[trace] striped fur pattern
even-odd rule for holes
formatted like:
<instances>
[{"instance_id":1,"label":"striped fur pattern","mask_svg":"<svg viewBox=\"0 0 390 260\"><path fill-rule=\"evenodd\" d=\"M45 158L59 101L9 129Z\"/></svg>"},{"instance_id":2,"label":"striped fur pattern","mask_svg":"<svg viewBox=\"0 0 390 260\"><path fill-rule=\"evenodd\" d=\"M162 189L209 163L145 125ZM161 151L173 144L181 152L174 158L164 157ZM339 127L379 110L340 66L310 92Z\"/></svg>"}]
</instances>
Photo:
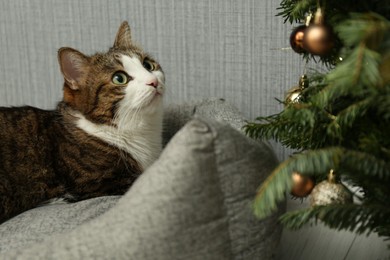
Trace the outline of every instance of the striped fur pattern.
<instances>
[{"instance_id":1,"label":"striped fur pattern","mask_svg":"<svg viewBox=\"0 0 390 260\"><path fill-rule=\"evenodd\" d=\"M163 71L156 61L132 43L130 29L126 21L119 28L113 47L107 53L97 53L89 57L72 48L61 48L58 53L60 67L64 78L63 99L54 111L47 111L32 107L0 108L0 223L15 215L51 200L62 197L69 201L76 201L99 196L123 194L140 174L158 157L161 150L162 121L163 117L162 100L165 88Z\"/></svg>"}]
</instances>

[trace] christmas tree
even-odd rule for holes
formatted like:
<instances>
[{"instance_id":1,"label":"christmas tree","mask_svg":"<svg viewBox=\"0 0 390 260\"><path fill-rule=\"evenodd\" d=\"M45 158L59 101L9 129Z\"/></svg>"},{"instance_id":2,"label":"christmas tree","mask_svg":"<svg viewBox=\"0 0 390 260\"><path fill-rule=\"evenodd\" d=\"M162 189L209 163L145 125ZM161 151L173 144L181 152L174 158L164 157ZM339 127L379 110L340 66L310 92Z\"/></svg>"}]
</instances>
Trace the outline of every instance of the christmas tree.
<instances>
[{"instance_id":1,"label":"christmas tree","mask_svg":"<svg viewBox=\"0 0 390 260\"><path fill-rule=\"evenodd\" d=\"M300 25L293 30L290 36L291 48L305 59L323 63L327 69L325 73L311 71L300 78L299 85L291 90L286 99L282 101L284 108L280 113L264 117L260 117L244 126L248 136L259 139L273 139L297 151L275 169L258 190L254 203L254 210L256 215L263 218L275 211L279 202L285 199L288 192L298 197L310 196L311 205L307 208L285 213L279 220L288 228L297 229L308 223L312 223L318 220L331 228L348 230L360 233L376 232L380 236L390 239L390 21L390 1L370 0L319 1L311 0L283 0L280 5L279 13L288 23Z\"/></svg>"}]
</instances>

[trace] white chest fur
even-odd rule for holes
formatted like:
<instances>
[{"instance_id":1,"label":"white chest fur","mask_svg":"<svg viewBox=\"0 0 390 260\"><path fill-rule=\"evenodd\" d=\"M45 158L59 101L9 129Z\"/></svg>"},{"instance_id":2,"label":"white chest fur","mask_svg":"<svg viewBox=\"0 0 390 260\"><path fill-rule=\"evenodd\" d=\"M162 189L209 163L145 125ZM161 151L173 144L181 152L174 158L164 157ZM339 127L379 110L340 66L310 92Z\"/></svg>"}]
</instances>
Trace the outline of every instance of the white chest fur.
<instances>
[{"instance_id":1,"label":"white chest fur","mask_svg":"<svg viewBox=\"0 0 390 260\"><path fill-rule=\"evenodd\" d=\"M157 113L153 115L147 115L138 120L137 124L126 130L120 130L116 127L96 124L88 120L81 114L77 115L78 119L77 124L78 127L87 133L100 139L128 153L139 163L143 170L144 170L156 160L161 152L162 146L162 113Z\"/></svg>"}]
</instances>

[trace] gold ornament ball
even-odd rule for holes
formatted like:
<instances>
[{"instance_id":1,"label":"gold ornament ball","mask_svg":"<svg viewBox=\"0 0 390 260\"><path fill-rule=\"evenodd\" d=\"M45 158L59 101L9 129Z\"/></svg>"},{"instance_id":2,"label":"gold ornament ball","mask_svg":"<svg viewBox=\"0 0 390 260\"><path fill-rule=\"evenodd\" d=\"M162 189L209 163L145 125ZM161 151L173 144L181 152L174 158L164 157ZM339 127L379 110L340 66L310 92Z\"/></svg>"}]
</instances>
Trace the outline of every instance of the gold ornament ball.
<instances>
[{"instance_id":1,"label":"gold ornament ball","mask_svg":"<svg viewBox=\"0 0 390 260\"><path fill-rule=\"evenodd\" d=\"M299 87L294 87L289 90L288 91L285 99L285 103L287 104L294 103L298 103L301 97L301 95L302 89Z\"/></svg>"},{"instance_id":2,"label":"gold ornament ball","mask_svg":"<svg viewBox=\"0 0 390 260\"><path fill-rule=\"evenodd\" d=\"M334 37L330 27L322 24L311 24L305 31L303 41L303 48L312 54L317 55L323 56L329 54L334 45Z\"/></svg>"},{"instance_id":3,"label":"gold ornament ball","mask_svg":"<svg viewBox=\"0 0 390 260\"><path fill-rule=\"evenodd\" d=\"M289 90L288 91L285 98L285 104L287 105L293 103L299 103L301 100L302 95L302 91L306 88L307 88L309 83L306 74L302 74L299 80L299 85L294 87Z\"/></svg>"},{"instance_id":4,"label":"gold ornament ball","mask_svg":"<svg viewBox=\"0 0 390 260\"><path fill-rule=\"evenodd\" d=\"M290 193L294 196L296 197L303 198L308 196L312 191L314 187L315 184L314 179L308 176L304 176L296 172L295 171L292 175L293 182L293 186Z\"/></svg>"},{"instance_id":5,"label":"gold ornament ball","mask_svg":"<svg viewBox=\"0 0 390 260\"><path fill-rule=\"evenodd\" d=\"M315 206L335 204L343 204L352 203L353 201L352 195L350 191L342 184L336 182L335 177L332 170L329 174L328 179L321 182L314 187L311 193L310 198L310 205Z\"/></svg>"}]
</instances>

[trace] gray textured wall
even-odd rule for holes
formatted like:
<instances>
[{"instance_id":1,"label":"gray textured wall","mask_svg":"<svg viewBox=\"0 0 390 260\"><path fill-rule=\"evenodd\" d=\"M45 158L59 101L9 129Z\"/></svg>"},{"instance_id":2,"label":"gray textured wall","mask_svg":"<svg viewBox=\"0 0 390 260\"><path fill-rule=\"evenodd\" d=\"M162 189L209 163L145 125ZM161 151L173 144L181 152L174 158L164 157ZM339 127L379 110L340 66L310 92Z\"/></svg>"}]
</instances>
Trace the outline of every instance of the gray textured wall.
<instances>
[{"instance_id":1,"label":"gray textured wall","mask_svg":"<svg viewBox=\"0 0 390 260\"><path fill-rule=\"evenodd\" d=\"M139 1L71 0L64 1L58 0L48 1L36 0L0 0L0 46L1 62L0 105L31 105L51 109L61 97L62 80L58 68L56 56L57 49L63 46L70 46L89 54L107 49L112 43L117 29L121 21L128 20L132 27L134 39L160 61L166 73L168 90L167 102L179 102L207 97L222 97L233 103L250 119L260 115L268 115L280 110L280 105L273 99L283 97L286 90L295 85L303 69L303 64L299 56L290 51L282 51L277 48L288 47L288 36L291 26L283 25L281 17L275 17L277 1L244 0L230 1L149 0ZM277 148L280 158L284 157L284 150Z\"/></svg>"},{"instance_id":2,"label":"gray textured wall","mask_svg":"<svg viewBox=\"0 0 390 260\"><path fill-rule=\"evenodd\" d=\"M58 48L65 46L73 47L88 54L108 49L113 42L116 31L121 21L128 20L132 27L134 40L159 60L166 73L168 91L167 102L181 102L208 97L223 97L239 108L247 118L252 119L260 115L270 115L283 109L273 98L283 98L285 91L296 84L304 66L300 57L291 51L283 51L279 48L288 47L288 39L292 26L282 23L282 18L275 16L277 7L280 1L242 0L142 0L137 1L75 0L0 0L0 106L34 105L43 108L53 108L61 98L62 79L58 68L56 54ZM383 243L377 238L366 238L348 233L333 232L322 227L304 229L299 233L285 232L282 241L280 257L284 259L344 259L363 259L366 255L375 259L386 256ZM279 158L285 158L289 152L276 145ZM291 202L291 208L298 207Z\"/></svg>"}]
</instances>

